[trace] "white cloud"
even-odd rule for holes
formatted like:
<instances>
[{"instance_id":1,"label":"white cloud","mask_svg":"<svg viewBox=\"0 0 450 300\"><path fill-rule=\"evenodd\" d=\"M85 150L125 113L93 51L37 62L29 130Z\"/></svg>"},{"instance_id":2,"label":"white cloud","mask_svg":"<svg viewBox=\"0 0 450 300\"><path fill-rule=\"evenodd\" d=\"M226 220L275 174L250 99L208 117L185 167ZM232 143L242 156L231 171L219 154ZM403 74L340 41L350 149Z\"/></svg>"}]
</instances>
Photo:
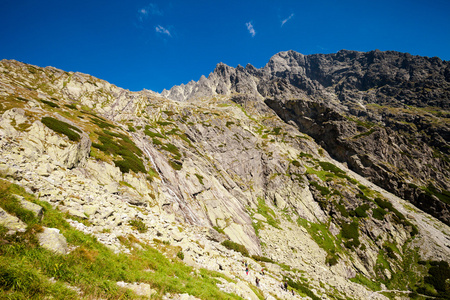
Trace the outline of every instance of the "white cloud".
<instances>
[{"instance_id":1,"label":"white cloud","mask_svg":"<svg viewBox=\"0 0 450 300\"><path fill-rule=\"evenodd\" d=\"M142 22L150 15L154 15L159 16L163 15L163 13L158 7L156 4L151 3L146 6L138 10L138 19L141 23Z\"/></svg>"},{"instance_id":2,"label":"white cloud","mask_svg":"<svg viewBox=\"0 0 450 300\"><path fill-rule=\"evenodd\" d=\"M248 22L247 24L246 22L246 26L248 30L252 37L254 37L256 33L256 32L252 24L252 22Z\"/></svg>"},{"instance_id":3,"label":"white cloud","mask_svg":"<svg viewBox=\"0 0 450 300\"><path fill-rule=\"evenodd\" d=\"M283 20L282 19L281 26L282 26L291 19L294 15L294 13L292 13L289 17Z\"/></svg>"},{"instance_id":4,"label":"white cloud","mask_svg":"<svg viewBox=\"0 0 450 300\"><path fill-rule=\"evenodd\" d=\"M156 32L167 35L167 36L171 37L171 34L169 30L160 25L159 25L155 27Z\"/></svg>"}]
</instances>

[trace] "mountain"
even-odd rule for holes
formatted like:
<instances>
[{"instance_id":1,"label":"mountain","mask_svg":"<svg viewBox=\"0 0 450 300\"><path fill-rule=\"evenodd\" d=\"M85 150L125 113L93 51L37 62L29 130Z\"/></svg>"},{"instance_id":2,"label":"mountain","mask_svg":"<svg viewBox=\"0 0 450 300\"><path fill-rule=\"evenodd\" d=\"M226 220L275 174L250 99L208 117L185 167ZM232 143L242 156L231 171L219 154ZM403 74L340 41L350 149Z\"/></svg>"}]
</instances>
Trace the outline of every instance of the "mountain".
<instances>
[{"instance_id":1,"label":"mountain","mask_svg":"<svg viewBox=\"0 0 450 300\"><path fill-rule=\"evenodd\" d=\"M425 211L437 217L448 225L450 224L450 207L449 150L450 132L448 111L450 106L450 63L436 58L418 57L406 53L373 51L366 53L344 50L334 54L303 55L293 51L282 52L272 57L264 68L258 70L252 66L232 68L220 63L208 78L203 77L196 83L192 82L184 86L177 86L162 92L163 96L180 101L222 94L244 93L264 102L286 122L294 122L298 129L312 137L337 160L346 164L353 170L400 197L408 200Z\"/></svg>"},{"instance_id":2,"label":"mountain","mask_svg":"<svg viewBox=\"0 0 450 300\"><path fill-rule=\"evenodd\" d=\"M447 298L450 260L448 122L449 64L436 58L415 57L404 53L374 51L366 53L347 51L326 55L305 55L289 51L275 54L264 68L257 69L250 65L233 68L221 63L208 77L158 93L150 91L131 92L89 75L4 60L0 62L0 266L0 290L9 297L106 298L211 299L374 299L421 297L425 295ZM285 281L289 291L279 288Z\"/></svg>"}]
</instances>

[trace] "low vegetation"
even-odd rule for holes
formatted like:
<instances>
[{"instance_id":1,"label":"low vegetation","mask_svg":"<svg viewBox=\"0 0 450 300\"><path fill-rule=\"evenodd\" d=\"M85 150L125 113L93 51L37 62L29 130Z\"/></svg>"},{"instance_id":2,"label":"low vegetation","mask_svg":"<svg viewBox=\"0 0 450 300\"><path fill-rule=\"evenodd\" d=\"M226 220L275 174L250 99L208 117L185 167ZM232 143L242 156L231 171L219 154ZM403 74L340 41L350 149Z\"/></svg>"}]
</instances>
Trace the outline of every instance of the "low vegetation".
<instances>
[{"instance_id":1,"label":"low vegetation","mask_svg":"<svg viewBox=\"0 0 450 300\"><path fill-rule=\"evenodd\" d=\"M78 141L80 140L80 136L79 133L83 132L78 128L65 122L59 120L52 117L42 117L41 122L49 128L58 133L60 133L66 135L70 140L74 141Z\"/></svg>"},{"instance_id":2,"label":"low vegetation","mask_svg":"<svg viewBox=\"0 0 450 300\"><path fill-rule=\"evenodd\" d=\"M247 257L249 257L249 255L248 251L244 245L237 243L234 242L230 240L226 240L220 243L228 249L233 250L239 252L243 255Z\"/></svg>"},{"instance_id":3,"label":"low vegetation","mask_svg":"<svg viewBox=\"0 0 450 300\"><path fill-rule=\"evenodd\" d=\"M214 278L223 275L202 269L197 272L191 267L187 266L175 257L182 259L183 254L178 251L173 257L167 257L154 248L133 238L133 242L140 243L140 250L132 250L129 255L115 253L100 243L93 237L77 231L68 224L61 213L55 210L48 203L39 201L18 186L2 180L0 180L0 206L20 218L28 224L27 232L7 235L4 227L0 226L0 294L7 299L78 299L82 298L91 299L105 298L110 299L136 299L140 298L131 291L116 285L117 281L149 283L157 292L156 298L160 298L167 293L187 293L201 299L240 299L240 297L220 291L216 284L218 280ZM44 227L58 228L75 250L66 255L60 255L40 247L36 235ZM44 216L41 221L31 217L32 213L22 209L13 194L24 196L28 200L41 205L44 209Z\"/></svg>"},{"instance_id":4,"label":"low vegetation","mask_svg":"<svg viewBox=\"0 0 450 300\"><path fill-rule=\"evenodd\" d=\"M99 143L92 143L92 147L96 148L105 153L113 156L113 161L116 166L119 167L122 173L127 173L131 171L137 173L139 172L146 173L146 169L143 161L141 157L142 156L142 152L129 137L123 134L114 132L105 129L101 132L95 132L98 136Z\"/></svg>"}]
</instances>

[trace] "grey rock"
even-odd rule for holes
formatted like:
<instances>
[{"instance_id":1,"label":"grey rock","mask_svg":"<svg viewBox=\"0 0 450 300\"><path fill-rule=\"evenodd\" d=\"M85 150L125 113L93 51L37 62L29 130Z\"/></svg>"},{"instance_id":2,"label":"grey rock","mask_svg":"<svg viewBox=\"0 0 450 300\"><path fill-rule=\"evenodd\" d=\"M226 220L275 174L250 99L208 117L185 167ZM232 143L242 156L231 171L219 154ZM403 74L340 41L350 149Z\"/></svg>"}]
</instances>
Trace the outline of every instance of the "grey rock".
<instances>
[{"instance_id":1,"label":"grey rock","mask_svg":"<svg viewBox=\"0 0 450 300\"><path fill-rule=\"evenodd\" d=\"M37 234L40 246L51 251L61 254L67 254L68 250L68 246L65 237L61 234L59 230L55 228L50 228L44 227L44 231Z\"/></svg>"},{"instance_id":2,"label":"grey rock","mask_svg":"<svg viewBox=\"0 0 450 300\"><path fill-rule=\"evenodd\" d=\"M8 229L8 234L13 234L17 232L25 232L27 227L27 225L18 218L8 213L2 208L0 206L0 224Z\"/></svg>"}]
</instances>

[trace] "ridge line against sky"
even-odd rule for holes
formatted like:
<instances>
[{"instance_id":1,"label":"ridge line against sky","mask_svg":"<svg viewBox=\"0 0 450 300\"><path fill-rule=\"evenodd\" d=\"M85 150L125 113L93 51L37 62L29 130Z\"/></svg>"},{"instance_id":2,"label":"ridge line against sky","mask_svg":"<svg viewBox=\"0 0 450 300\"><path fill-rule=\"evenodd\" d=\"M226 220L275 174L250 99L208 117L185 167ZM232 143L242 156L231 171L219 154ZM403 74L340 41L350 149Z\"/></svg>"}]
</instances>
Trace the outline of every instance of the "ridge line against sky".
<instances>
[{"instance_id":1,"label":"ridge line against sky","mask_svg":"<svg viewBox=\"0 0 450 300\"><path fill-rule=\"evenodd\" d=\"M13 59L40 66L52 66L68 71L78 71L106 80L118 86L135 91L146 89L160 92L173 86L199 79L203 75L208 76L219 62L232 66L251 64L258 68L263 67L273 55L281 51L293 50L303 54L334 53L343 49L360 51L391 50L432 57L437 56L445 60L450 60L450 0L405 0L368 2L352 0L292 1L221 1L139 1L104 0L71 2L51 0L38 1L30 0L3 0L0 4L0 59Z\"/></svg>"}]
</instances>

